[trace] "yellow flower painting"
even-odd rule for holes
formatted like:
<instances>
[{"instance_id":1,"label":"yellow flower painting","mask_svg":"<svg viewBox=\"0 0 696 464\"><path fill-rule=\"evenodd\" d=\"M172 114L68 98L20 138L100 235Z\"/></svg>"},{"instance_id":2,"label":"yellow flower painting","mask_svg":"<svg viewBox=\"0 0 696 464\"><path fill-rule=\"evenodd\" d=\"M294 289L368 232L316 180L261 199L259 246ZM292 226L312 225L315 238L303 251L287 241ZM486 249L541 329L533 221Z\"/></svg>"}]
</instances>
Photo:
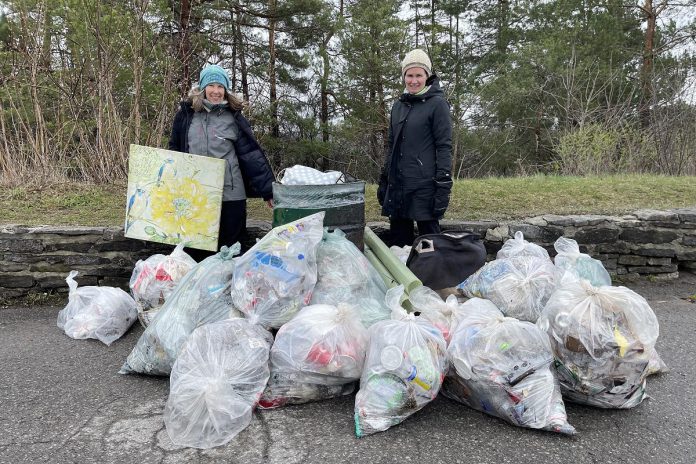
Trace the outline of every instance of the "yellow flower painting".
<instances>
[{"instance_id":1,"label":"yellow flower painting","mask_svg":"<svg viewBox=\"0 0 696 464\"><path fill-rule=\"evenodd\" d=\"M130 146L125 228L125 237L172 244L183 243L192 248L216 251L218 235L225 165L225 160L136 145Z\"/></svg>"}]
</instances>

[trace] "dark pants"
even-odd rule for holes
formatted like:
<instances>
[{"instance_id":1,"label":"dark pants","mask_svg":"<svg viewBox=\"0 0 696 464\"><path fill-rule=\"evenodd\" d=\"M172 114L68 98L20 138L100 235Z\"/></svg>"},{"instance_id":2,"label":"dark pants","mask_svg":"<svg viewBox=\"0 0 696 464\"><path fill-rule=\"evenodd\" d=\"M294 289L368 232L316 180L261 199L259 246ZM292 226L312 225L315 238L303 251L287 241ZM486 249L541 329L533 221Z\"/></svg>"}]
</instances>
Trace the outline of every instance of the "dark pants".
<instances>
[{"instance_id":1,"label":"dark pants","mask_svg":"<svg viewBox=\"0 0 696 464\"><path fill-rule=\"evenodd\" d=\"M230 246L239 241L240 243L246 236L246 223L247 215L246 200L239 200L237 201L226 201L222 202L218 243L216 252L189 248L185 248L185 251L194 259L198 262L216 253L223 245Z\"/></svg>"},{"instance_id":2,"label":"dark pants","mask_svg":"<svg viewBox=\"0 0 696 464\"><path fill-rule=\"evenodd\" d=\"M397 246L402 247L406 245L411 246L415 240L414 221L408 218L404 218L390 217L390 246ZM436 233L441 233L439 222L436 218L435 220L417 221L418 232L419 236L422 235Z\"/></svg>"}]
</instances>

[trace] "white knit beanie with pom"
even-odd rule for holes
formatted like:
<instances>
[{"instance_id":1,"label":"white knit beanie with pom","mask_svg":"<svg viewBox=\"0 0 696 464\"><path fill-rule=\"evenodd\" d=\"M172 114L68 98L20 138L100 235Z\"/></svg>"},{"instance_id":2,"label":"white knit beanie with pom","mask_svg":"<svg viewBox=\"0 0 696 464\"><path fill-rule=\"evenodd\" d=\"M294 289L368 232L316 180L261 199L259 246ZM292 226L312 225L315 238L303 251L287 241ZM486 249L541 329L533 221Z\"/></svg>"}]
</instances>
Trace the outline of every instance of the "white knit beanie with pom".
<instances>
[{"instance_id":1,"label":"white knit beanie with pom","mask_svg":"<svg viewBox=\"0 0 696 464\"><path fill-rule=\"evenodd\" d=\"M404 77L408 69L419 67L425 70L427 77L429 77L432 73L431 68L432 66L431 61L426 52L420 49L414 49L406 54L402 62L402 77Z\"/></svg>"}]
</instances>

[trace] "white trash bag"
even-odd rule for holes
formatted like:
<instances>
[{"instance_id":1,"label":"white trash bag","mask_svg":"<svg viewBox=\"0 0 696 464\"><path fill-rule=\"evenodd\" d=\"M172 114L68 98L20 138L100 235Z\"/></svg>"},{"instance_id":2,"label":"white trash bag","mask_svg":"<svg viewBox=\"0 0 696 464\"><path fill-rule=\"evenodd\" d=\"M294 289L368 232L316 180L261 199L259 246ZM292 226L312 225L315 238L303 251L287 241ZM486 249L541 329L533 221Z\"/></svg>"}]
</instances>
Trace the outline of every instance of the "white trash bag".
<instances>
[{"instance_id":1,"label":"white trash bag","mask_svg":"<svg viewBox=\"0 0 696 464\"><path fill-rule=\"evenodd\" d=\"M510 258L497 259L487 263L474 274L469 277L457 287L461 291L468 297L477 297L491 300L506 316L535 323L555 287L555 266L550 260L529 256L517 256Z\"/></svg>"},{"instance_id":2,"label":"white trash bag","mask_svg":"<svg viewBox=\"0 0 696 464\"><path fill-rule=\"evenodd\" d=\"M441 332L446 342L449 343L452 330L452 317L457 312L460 305L455 295L448 295L445 301L439 296L437 292L426 286L420 286L413 289L409 294L408 298L412 306L413 311L419 313L419 316L431 322L431 324Z\"/></svg>"},{"instance_id":3,"label":"white trash bag","mask_svg":"<svg viewBox=\"0 0 696 464\"><path fill-rule=\"evenodd\" d=\"M66 279L69 288L68 305L58 313L57 326L64 331L66 335L74 339L97 339L105 344L110 345L127 331L137 318L136 302L124 291L118 288L110 287L86 286L79 288L74 278L78 275L78 271L72 270Z\"/></svg>"},{"instance_id":4,"label":"white trash bag","mask_svg":"<svg viewBox=\"0 0 696 464\"><path fill-rule=\"evenodd\" d=\"M561 237L553 244L557 254L554 261L557 270L556 277L556 281L559 285L561 280L565 274L569 274L574 277L588 280L592 286L608 286L612 284L611 277L600 261L591 257L587 254L581 252L578 244L575 240Z\"/></svg>"},{"instance_id":5,"label":"white trash bag","mask_svg":"<svg viewBox=\"0 0 696 464\"><path fill-rule=\"evenodd\" d=\"M475 307L459 324L453 334L447 351L450 364L450 369L442 388L443 394L472 408L500 418L516 426L552 431L567 434L574 434L575 430L568 422L558 382L552 370L553 356L547 335L534 324L507 317L497 310L497 315L488 306L478 305L482 310L477 316Z\"/></svg>"},{"instance_id":6,"label":"white trash bag","mask_svg":"<svg viewBox=\"0 0 696 464\"><path fill-rule=\"evenodd\" d=\"M184 251L184 244L178 244L170 255L156 254L151 256L144 260L139 260L135 265L129 284L131 293L137 305L139 319L143 327L147 327L161 307L182 279L198 263Z\"/></svg>"},{"instance_id":7,"label":"white trash bag","mask_svg":"<svg viewBox=\"0 0 696 464\"><path fill-rule=\"evenodd\" d=\"M322 211L290 223L274 228L241 257L237 261L231 293L235 306L250 320L267 328L278 328L288 321L303 307L310 303L317 278L317 265L316 258L317 248L322 237L324 212Z\"/></svg>"},{"instance_id":8,"label":"white trash bag","mask_svg":"<svg viewBox=\"0 0 696 464\"><path fill-rule=\"evenodd\" d=\"M181 348L192 331L202 325L234 317L241 317L240 313L233 308L230 292L235 265L233 257L240 252L240 244L236 243L230 248L223 246L220 252L205 259L194 267L184 278L143 333L122 367L120 373L138 373L165 376L170 374L172 366Z\"/></svg>"},{"instance_id":9,"label":"white trash bag","mask_svg":"<svg viewBox=\"0 0 696 464\"><path fill-rule=\"evenodd\" d=\"M263 408L273 408L281 406L322 400L353 393L363 369L368 337L367 330L361 323L359 315L355 309L344 302L337 306L319 304L303 307L298 314L279 329L272 348L270 360L271 376L259 404Z\"/></svg>"},{"instance_id":10,"label":"white trash bag","mask_svg":"<svg viewBox=\"0 0 696 464\"><path fill-rule=\"evenodd\" d=\"M360 389L356 396L354 413L356 437L360 437L383 431L403 421L435 398L440 389L446 365L445 355L446 343L440 331L425 319L406 312L398 303L404 287L399 286L387 291L387 299L392 310L392 319L377 322L369 328L369 344L365 366L360 381Z\"/></svg>"},{"instance_id":11,"label":"white trash bag","mask_svg":"<svg viewBox=\"0 0 696 464\"><path fill-rule=\"evenodd\" d=\"M560 287L553 293L537 323L539 327L548 334L556 361L556 367L563 395L571 401L604 408L630 408L639 404L646 396L645 391L646 378L651 372L651 359L656 360L655 345L659 332L659 326L656 316L645 299L628 288L607 286L594 287L586 280L564 279Z\"/></svg>"},{"instance_id":12,"label":"white trash bag","mask_svg":"<svg viewBox=\"0 0 696 464\"><path fill-rule=\"evenodd\" d=\"M539 245L532 243L524 239L524 234L520 231L516 231L513 238L506 241L496 255L496 259L510 258L516 256L528 256L551 260L548 251Z\"/></svg>"},{"instance_id":13,"label":"white trash bag","mask_svg":"<svg viewBox=\"0 0 696 464\"><path fill-rule=\"evenodd\" d=\"M164 421L169 436L175 445L206 449L227 443L250 423L253 410L269 377L268 359L273 337L266 330L243 319L239 318L216 322L199 327L191 334L173 366L170 378L170 393L164 411Z\"/></svg>"},{"instance_id":14,"label":"white trash bag","mask_svg":"<svg viewBox=\"0 0 696 464\"><path fill-rule=\"evenodd\" d=\"M326 304L336 306L345 302L356 308L363 323L367 327L380 320L389 319L391 310L386 306L384 299L387 288L379 274L363 254L345 235L339 228L331 232L325 231L317 251L317 281L312 295L311 304Z\"/></svg>"},{"instance_id":15,"label":"white trash bag","mask_svg":"<svg viewBox=\"0 0 696 464\"><path fill-rule=\"evenodd\" d=\"M285 169L282 177L279 182L284 185L324 185L342 183L344 182L344 178L343 173L336 171L329 171L323 172L307 166L300 165L296 165Z\"/></svg>"}]
</instances>

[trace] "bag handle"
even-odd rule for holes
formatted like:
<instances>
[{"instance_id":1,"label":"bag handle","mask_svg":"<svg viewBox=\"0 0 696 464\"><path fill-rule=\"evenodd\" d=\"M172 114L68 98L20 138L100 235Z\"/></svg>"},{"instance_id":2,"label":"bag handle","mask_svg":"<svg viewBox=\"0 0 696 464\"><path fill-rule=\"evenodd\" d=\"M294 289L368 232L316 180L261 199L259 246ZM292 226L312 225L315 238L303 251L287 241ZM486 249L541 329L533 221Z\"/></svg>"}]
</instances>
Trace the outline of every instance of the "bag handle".
<instances>
[{"instance_id":1,"label":"bag handle","mask_svg":"<svg viewBox=\"0 0 696 464\"><path fill-rule=\"evenodd\" d=\"M419 240L419 241L415 248L416 252L420 254L423 253L435 252L434 241L431 239L424 238L426 239Z\"/></svg>"}]
</instances>

